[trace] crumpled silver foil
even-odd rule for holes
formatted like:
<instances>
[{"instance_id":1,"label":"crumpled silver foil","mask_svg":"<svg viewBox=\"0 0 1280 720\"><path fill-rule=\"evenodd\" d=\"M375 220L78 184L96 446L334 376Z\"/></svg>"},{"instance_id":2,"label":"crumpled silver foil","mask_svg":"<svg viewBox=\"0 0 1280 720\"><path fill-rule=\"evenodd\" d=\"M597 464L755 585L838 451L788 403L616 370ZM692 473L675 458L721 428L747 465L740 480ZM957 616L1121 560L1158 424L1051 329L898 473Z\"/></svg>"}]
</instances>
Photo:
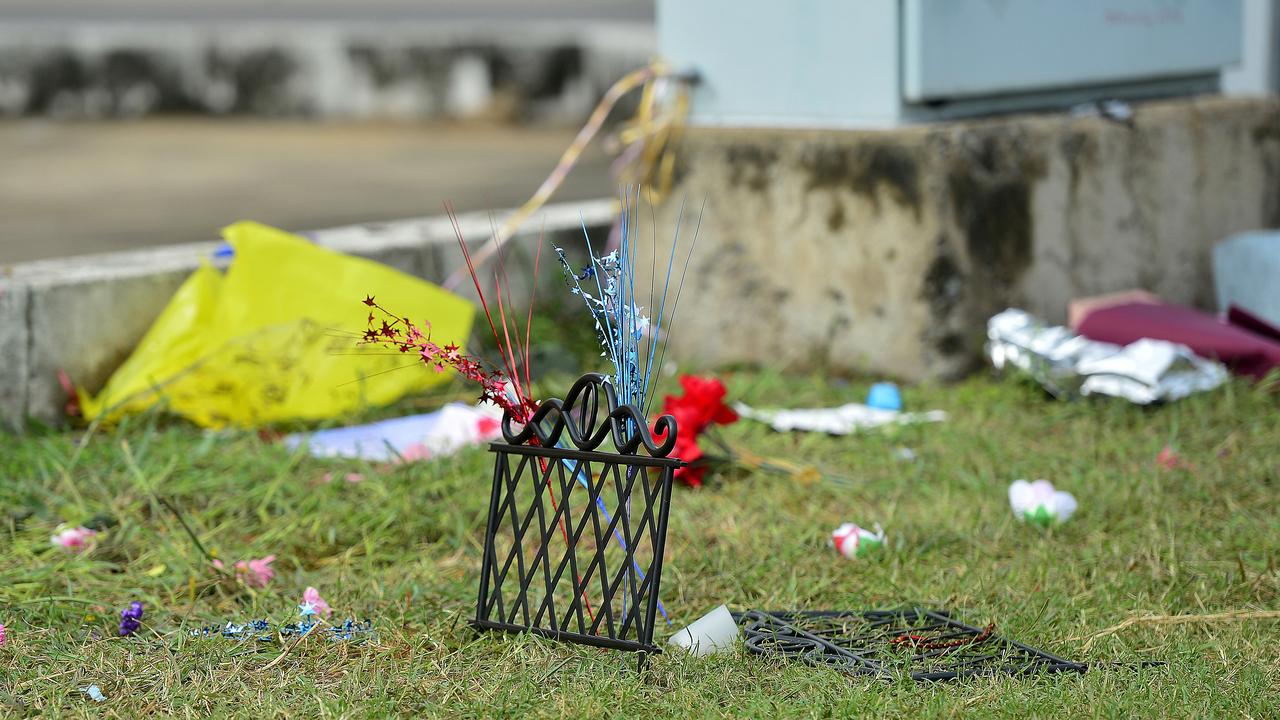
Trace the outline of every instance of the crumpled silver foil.
<instances>
[{"instance_id":1,"label":"crumpled silver foil","mask_svg":"<svg viewBox=\"0 0 1280 720\"><path fill-rule=\"evenodd\" d=\"M1137 404L1176 400L1194 393L1216 388L1227 380L1228 372L1222 364L1197 356L1186 346L1162 340L1144 339L1123 346L1091 340L1060 326L1049 326L1022 310L1008 309L992 317L988 323L987 354L996 369L1001 371L1010 366L1030 376L1055 397L1066 398L1097 394L1123 398Z\"/></svg>"}]
</instances>

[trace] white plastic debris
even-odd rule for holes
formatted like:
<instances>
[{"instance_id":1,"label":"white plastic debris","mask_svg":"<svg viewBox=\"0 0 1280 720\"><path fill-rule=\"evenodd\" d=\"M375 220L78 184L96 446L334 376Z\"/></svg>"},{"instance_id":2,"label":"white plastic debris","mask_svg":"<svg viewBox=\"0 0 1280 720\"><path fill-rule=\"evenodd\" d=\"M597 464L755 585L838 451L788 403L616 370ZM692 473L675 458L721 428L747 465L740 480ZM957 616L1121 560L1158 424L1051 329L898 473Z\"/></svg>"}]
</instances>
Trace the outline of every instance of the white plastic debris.
<instances>
[{"instance_id":1,"label":"white plastic debris","mask_svg":"<svg viewBox=\"0 0 1280 720\"><path fill-rule=\"evenodd\" d=\"M695 656L701 656L731 650L739 638L739 629L736 622L726 606L722 604L671 637L669 644L684 648Z\"/></svg>"},{"instance_id":2,"label":"white plastic debris","mask_svg":"<svg viewBox=\"0 0 1280 720\"><path fill-rule=\"evenodd\" d=\"M334 428L308 433L291 434L283 440L291 451L304 443L312 456L323 458L349 458L380 462L392 462L430 459L450 455L466 447L476 446L501 437L501 409L486 403L473 406L460 403L449 403L436 412L389 419L364 425Z\"/></svg>"},{"instance_id":3,"label":"white plastic debris","mask_svg":"<svg viewBox=\"0 0 1280 720\"><path fill-rule=\"evenodd\" d=\"M839 435L851 434L861 430L890 425L913 424L927 422L940 422L946 419L946 413L937 409L924 412L903 412L872 407L857 403L830 408L776 409L754 409L742 403L735 403L734 408L740 416L766 423L778 432L799 431L821 432Z\"/></svg>"},{"instance_id":4,"label":"white plastic debris","mask_svg":"<svg viewBox=\"0 0 1280 720\"><path fill-rule=\"evenodd\" d=\"M897 447L894 452L895 457L902 462L917 462L919 459L919 454L911 448L903 446L904 447Z\"/></svg>"},{"instance_id":5,"label":"white plastic debris","mask_svg":"<svg viewBox=\"0 0 1280 720\"><path fill-rule=\"evenodd\" d=\"M81 692L89 696L89 698L98 703L105 702L107 698L105 697L98 685L94 684L86 687L79 688Z\"/></svg>"},{"instance_id":6,"label":"white plastic debris","mask_svg":"<svg viewBox=\"0 0 1280 720\"><path fill-rule=\"evenodd\" d=\"M997 371L1010 366L1029 375L1054 396L1062 398L1095 394L1120 397L1137 404L1174 400L1217 387L1228 379L1227 369L1219 363L1197 356L1186 346L1161 340L1144 339L1122 346L1090 340L1064 327L1046 325L1022 310L1009 309L992 317L988 323L987 353Z\"/></svg>"}]
</instances>

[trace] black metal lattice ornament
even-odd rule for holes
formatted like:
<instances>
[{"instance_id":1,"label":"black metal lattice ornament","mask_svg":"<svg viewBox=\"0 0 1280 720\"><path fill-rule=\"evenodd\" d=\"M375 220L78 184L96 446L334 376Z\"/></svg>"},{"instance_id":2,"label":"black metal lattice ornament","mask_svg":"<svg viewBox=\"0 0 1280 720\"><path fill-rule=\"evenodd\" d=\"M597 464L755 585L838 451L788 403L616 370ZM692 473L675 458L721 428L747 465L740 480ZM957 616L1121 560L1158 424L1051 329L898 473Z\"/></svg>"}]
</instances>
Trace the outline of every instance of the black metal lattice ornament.
<instances>
[{"instance_id":1,"label":"black metal lattice ornament","mask_svg":"<svg viewBox=\"0 0 1280 720\"><path fill-rule=\"evenodd\" d=\"M618 403L612 386L602 374L587 374L577 381L563 400L545 400L521 428L508 413L502 421L503 442L490 444L495 461L474 626L481 629L532 633L576 643L644 653L660 651L652 642L656 615L674 470L684 465L680 460L666 457L675 445L677 427L671 415L660 416L651 432L642 413L630 405ZM654 442L653 433L665 436L661 444Z\"/></svg>"},{"instance_id":2,"label":"black metal lattice ornament","mask_svg":"<svg viewBox=\"0 0 1280 720\"><path fill-rule=\"evenodd\" d=\"M735 615L744 634L747 650L759 654L780 656L889 680L907 676L914 680L948 680L985 675L1072 672L1085 672L1086 666L996 635L992 626L982 629L957 622L947 612L909 608L896 610L780 612L751 611Z\"/></svg>"}]
</instances>

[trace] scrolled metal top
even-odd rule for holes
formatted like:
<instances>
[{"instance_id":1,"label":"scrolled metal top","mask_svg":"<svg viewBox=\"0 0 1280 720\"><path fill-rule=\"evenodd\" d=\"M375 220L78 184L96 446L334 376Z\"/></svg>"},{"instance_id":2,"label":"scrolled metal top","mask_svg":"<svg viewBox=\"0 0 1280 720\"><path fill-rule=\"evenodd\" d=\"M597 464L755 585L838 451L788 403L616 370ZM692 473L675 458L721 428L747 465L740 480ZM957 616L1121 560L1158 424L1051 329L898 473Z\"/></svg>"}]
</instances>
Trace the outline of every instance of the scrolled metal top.
<instances>
[{"instance_id":1,"label":"scrolled metal top","mask_svg":"<svg viewBox=\"0 0 1280 720\"><path fill-rule=\"evenodd\" d=\"M502 425L503 436L507 443L514 445L526 444L536 437L538 445L555 447L565 431L576 448L583 451L594 451L611 435L618 454L636 454L642 445L651 457L666 457L675 446L677 429L676 419L669 414L658 417L651 431L643 414L631 404L619 404L614 389L604 374L588 373L577 380L563 400L553 398L542 402L527 423L518 428L509 413L504 414ZM601 392L604 396L606 413L602 417L600 399ZM653 438L654 434L661 434L666 439L659 445Z\"/></svg>"}]
</instances>

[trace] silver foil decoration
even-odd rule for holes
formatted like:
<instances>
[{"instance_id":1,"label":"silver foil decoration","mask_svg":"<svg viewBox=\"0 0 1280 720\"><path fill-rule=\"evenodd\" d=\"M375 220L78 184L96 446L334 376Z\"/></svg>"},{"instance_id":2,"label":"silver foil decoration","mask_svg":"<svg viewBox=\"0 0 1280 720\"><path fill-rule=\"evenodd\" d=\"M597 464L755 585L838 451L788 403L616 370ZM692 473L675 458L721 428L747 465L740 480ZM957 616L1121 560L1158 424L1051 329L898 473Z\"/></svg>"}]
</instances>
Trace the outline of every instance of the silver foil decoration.
<instances>
[{"instance_id":1,"label":"silver foil decoration","mask_svg":"<svg viewBox=\"0 0 1280 720\"><path fill-rule=\"evenodd\" d=\"M1069 398L1097 394L1123 398L1137 404L1176 400L1194 393L1214 389L1227 380L1228 372L1222 364L1195 355L1187 346L1162 340L1142 339L1124 346L1095 341L1076 334L1066 327L1047 325L1022 310L1008 309L992 317L988 323L987 354L997 371L1011 367L1030 376L1056 398Z\"/></svg>"}]
</instances>

